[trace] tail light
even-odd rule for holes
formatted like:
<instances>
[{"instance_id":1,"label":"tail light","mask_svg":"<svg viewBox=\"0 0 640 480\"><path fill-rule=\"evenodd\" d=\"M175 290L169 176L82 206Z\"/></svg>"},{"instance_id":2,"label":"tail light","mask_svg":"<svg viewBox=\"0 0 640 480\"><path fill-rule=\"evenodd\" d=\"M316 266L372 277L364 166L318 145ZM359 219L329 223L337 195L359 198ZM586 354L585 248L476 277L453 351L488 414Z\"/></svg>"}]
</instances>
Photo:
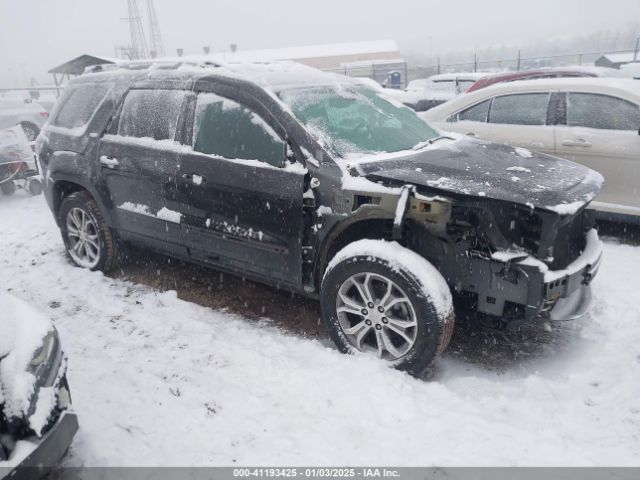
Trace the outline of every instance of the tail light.
<instances>
[{"instance_id":1,"label":"tail light","mask_svg":"<svg viewBox=\"0 0 640 480\"><path fill-rule=\"evenodd\" d=\"M39 111L40 116L45 117L43 118L47 118L49 117L49 113L45 111L41 111L40 113Z\"/></svg>"}]
</instances>

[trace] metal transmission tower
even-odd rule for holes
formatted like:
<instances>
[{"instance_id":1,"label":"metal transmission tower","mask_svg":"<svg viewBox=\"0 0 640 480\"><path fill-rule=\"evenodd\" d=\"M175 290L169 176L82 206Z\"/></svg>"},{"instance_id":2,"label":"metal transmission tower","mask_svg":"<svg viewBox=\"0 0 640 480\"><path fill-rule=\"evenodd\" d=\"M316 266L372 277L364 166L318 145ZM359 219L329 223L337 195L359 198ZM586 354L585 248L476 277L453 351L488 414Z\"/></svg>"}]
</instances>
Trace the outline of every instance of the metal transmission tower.
<instances>
[{"instance_id":1,"label":"metal transmission tower","mask_svg":"<svg viewBox=\"0 0 640 480\"><path fill-rule=\"evenodd\" d=\"M128 20L130 24L131 44L131 59L137 59L148 58L149 54L143 28L142 19L139 10L137 0L128 0Z\"/></svg>"},{"instance_id":2,"label":"metal transmission tower","mask_svg":"<svg viewBox=\"0 0 640 480\"><path fill-rule=\"evenodd\" d=\"M148 22L149 26L150 48L150 53L152 58L165 56L165 50L157 18L153 0L147 0Z\"/></svg>"}]
</instances>

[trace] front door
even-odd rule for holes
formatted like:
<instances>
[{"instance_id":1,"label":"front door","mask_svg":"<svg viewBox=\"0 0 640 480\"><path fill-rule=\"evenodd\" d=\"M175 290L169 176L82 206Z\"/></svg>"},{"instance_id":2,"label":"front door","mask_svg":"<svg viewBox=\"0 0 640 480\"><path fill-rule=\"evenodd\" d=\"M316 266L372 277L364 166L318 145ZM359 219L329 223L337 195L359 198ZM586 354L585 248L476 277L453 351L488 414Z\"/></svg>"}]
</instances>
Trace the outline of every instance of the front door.
<instances>
[{"instance_id":1,"label":"front door","mask_svg":"<svg viewBox=\"0 0 640 480\"><path fill-rule=\"evenodd\" d=\"M116 223L122 237L173 253L183 253L178 246L181 237L180 218L173 206L176 189L176 179L180 149L174 140L185 93L181 90L157 90L133 89L126 95L117 123L99 142L99 160L106 187L113 206Z\"/></svg>"},{"instance_id":2,"label":"front door","mask_svg":"<svg viewBox=\"0 0 640 480\"><path fill-rule=\"evenodd\" d=\"M295 285L301 282L301 244L303 220L303 169L285 166L285 143L270 125L251 109L232 100L210 93L200 93L197 98L192 138L193 150L181 156L178 174L178 195L183 222L182 237L195 259Z\"/></svg>"},{"instance_id":3,"label":"front door","mask_svg":"<svg viewBox=\"0 0 640 480\"><path fill-rule=\"evenodd\" d=\"M601 173L605 178L605 184L602 192L592 205L599 210L632 215L640 215L640 196L638 192L640 182L640 107L628 101L610 96L587 93L567 93L566 125L557 126L557 155L585 165Z\"/></svg>"}]
</instances>

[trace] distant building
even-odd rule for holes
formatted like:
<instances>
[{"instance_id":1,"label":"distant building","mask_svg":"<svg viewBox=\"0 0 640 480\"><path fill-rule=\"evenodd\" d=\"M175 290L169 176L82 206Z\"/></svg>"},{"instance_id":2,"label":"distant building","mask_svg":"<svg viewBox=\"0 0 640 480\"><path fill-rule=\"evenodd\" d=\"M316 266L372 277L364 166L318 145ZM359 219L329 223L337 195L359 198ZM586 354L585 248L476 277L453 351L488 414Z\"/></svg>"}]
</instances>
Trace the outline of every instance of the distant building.
<instances>
[{"instance_id":1,"label":"distant building","mask_svg":"<svg viewBox=\"0 0 640 480\"><path fill-rule=\"evenodd\" d=\"M292 60L319 69L334 69L350 63L383 60L392 60L397 61L402 59L396 42L392 40L385 40L381 41L358 42L307 46L249 50L239 50L231 54L225 54L225 58L229 60L234 59L241 61L259 61Z\"/></svg>"},{"instance_id":2,"label":"distant building","mask_svg":"<svg viewBox=\"0 0 640 480\"><path fill-rule=\"evenodd\" d=\"M398 48L397 43L393 40L344 43L280 48L272 49L240 50L233 53L225 53L222 58L228 61L266 61L289 60L304 64L311 67L355 77L366 77L371 78L379 82L399 87L406 85L406 63Z\"/></svg>"},{"instance_id":3,"label":"distant building","mask_svg":"<svg viewBox=\"0 0 640 480\"><path fill-rule=\"evenodd\" d=\"M635 52L631 51L631 52L616 53L603 55L594 62L595 66L613 68L620 69L621 66L626 64L636 62L640 62L640 53Z\"/></svg>"}]
</instances>

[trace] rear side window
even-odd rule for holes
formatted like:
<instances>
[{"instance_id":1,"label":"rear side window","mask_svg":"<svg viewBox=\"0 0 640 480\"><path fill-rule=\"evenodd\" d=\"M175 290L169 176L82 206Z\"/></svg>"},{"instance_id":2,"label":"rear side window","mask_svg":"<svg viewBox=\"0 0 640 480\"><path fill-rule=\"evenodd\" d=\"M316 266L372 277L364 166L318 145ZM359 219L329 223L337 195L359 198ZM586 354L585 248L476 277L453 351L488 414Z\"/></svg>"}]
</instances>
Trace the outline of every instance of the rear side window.
<instances>
[{"instance_id":1,"label":"rear side window","mask_svg":"<svg viewBox=\"0 0 640 480\"><path fill-rule=\"evenodd\" d=\"M69 86L66 90L61 105L51 123L52 125L60 127L73 129L85 126L92 117L95 110L105 97L110 89L110 86L105 84L92 84L88 85Z\"/></svg>"},{"instance_id":2,"label":"rear side window","mask_svg":"<svg viewBox=\"0 0 640 480\"><path fill-rule=\"evenodd\" d=\"M550 94L546 93L532 93L530 94L520 94L500 96L493 99L489 115L489 122L499 124L528 125L545 125L546 123L548 106Z\"/></svg>"},{"instance_id":3,"label":"rear side window","mask_svg":"<svg viewBox=\"0 0 640 480\"><path fill-rule=\"evenodd\" d=\"M141 89L139 90L131 90L126 97L120 115L118 127L118 135L129 137L150 138L157 140L174 140L182 104L187 94L181 90L147 90Z\"/></svg>"},{"instance_id":4,"label":"rear side window","mask_svg":"<svg viewBox=\"0 0 640 480\"><path fill-rule=\"evenodd\" d=\"M569 93L567 97L567 125L599 129L616 130L640 130L640 107L628 101L610 96L584 93Z\"/></svg>"},{"instance_id":5,"label":"rear side window","mask_svg":"<svg viewBox=\"0 0 640 480\"><path fill-rule=\"evenodd\" d=\"M229 159L258 160L279 167L283 166L284 158L284 143L272 128L257 114L241 104L214 94L206 93L198 96L194 125L193 146L195 151L218 156Z\"/></svg>"},{"instance_id":6,"label":"rear side window","mask_svg":"<svg viewBox=\"0 0 640 480\"><path fill-rule=\"evenodd\" d=\"M457 121L465 121L486 122L488 117L491 100L487 100L479 104L475 105L460 112L457 116Z\"/></svg>"}]
</instances>

